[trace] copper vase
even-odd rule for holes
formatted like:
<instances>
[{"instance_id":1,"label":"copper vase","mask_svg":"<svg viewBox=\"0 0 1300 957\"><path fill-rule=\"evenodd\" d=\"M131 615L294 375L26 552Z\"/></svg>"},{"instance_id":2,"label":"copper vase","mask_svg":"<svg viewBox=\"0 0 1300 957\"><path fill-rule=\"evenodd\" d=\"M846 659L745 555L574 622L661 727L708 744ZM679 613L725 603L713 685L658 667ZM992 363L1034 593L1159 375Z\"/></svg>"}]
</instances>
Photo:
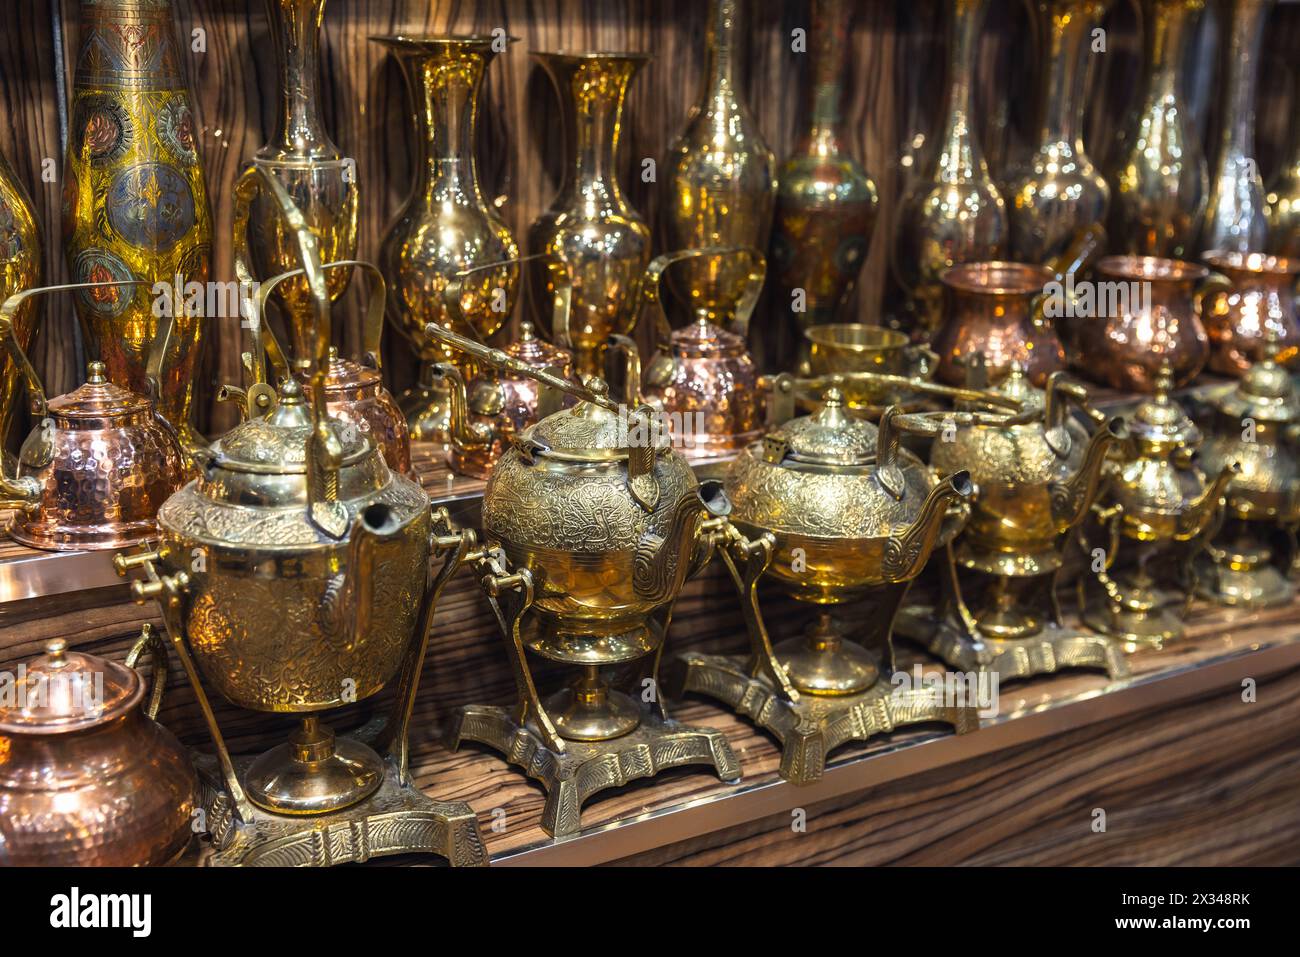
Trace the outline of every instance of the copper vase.
<instances>
[{"instance_id":1,"label":"copper vase","mask_svg":"<svg viewBox=\"0 0 1300 957\"><path fill-rule=\"evenodd\" d=\"M1211 344L1210 369L1223 375L1242 376L1252 365L1264 361L1270 349L1276 349L1276 360L1295 366L1300 345L1300 304L1296 289L1300 274L1300 260L1257 253L1214 251L1204 253L1203 259L1213 269L1227 277L1231 284L1230 289L1219 289L1207 300L1204 318Z\"/></svg>"},{"instance_id":2,"label":"copper vase","mask_svg":"<svg viewBox=\"0 0 1300 957\"><path fill-rule=\"evenodd\" d=\"M957 263L996 260L1005 253L1009 233L1006 205L990 174L975 131L974 71L977 46L988 0L950 0L946 77L947 88L942 131L934 148L936 154L925 177L906 194L900 214L892 265L898 281L907 294L914 321L927 336L936 330L941 316L942 289L940 278L945 269Z\"/></svg>"},{"instance_id":3,"label":"copper vase","mask_svg":"<svg viewBox=\"0 0 1300 957\"><path fill-rule=\"evenodd\" d=\"M1049 267L1024 263L994 261L954 265L941 276L947 298L944 323L931 345L939 357L937 377L948 385L966 384L970 358L981 355L992 379L997 380L1009 373L1012 363L1020 363L1036 386L1044 387L1049 374L1065 367L1064 349L1050 325L1044 320L1039 301L1055 275Z\"/></svg>"},{"instance_id":4,"label":"copper vase","mask_svg":"<svg viewBox=\"0 0 1300 957\"><path fill-rule=\"evenodd\" d=\"M663 173L668 195L662 212L667 249L674 250L740 246L767 249L777 188L775 160L740 92L738 41L745 36L742 29L742 0L711 0L706 38L707 54L704 88L699 101L691 110L686 127L670 148ZM689 305L691 312L716 322L721 313L731 312L749 280L748 267L732 258L698 258L682 264L669 281L678 299Z\"/></svg>"},{"instance_id":5,"label":"copper vase","mask_svg":"<svg viewBox=\"0 0 1300 957\"><path fill-rule=\"evenodd\" d=\"M1044 263L1063 254L1083 231L1104 221L1109 201L1109 188L1085 151L1082 136L1083 109L1091 58L1089 46L1106 7L1106 0L1036 0L1033 5L1046 69L1039 108L1039 145L1024 165L1011 173L1004 187L1010 223L1010 255L1019 262Z\"/></svg>"},{"instance_id":6,"label":"copper vase","mask_svg":"<svg viewBox=\"0 0 1300 957\"><path fill-rule=\"evenodd\" d=\"M630 332L639 312L642 277L651 255L651 230L626 199L616 173L618 152L623 129L623 110L629 85L650 56L639 53L532 53L551 78L560 102L566 149L565 179L549 208L532 223L528 235L530 254L548 254L562 262L572 287L569 329L548 331L557 345L573 351L578 376L601 375L608 336ZM557 289L556 265L539 263L530 271L535 303L552 303Z\"/></svg>"},{"instance_id":7,"label":"copper vase","mask_svg":"<svg viewBox=\"0 0 1300 957\"><path fill-rule=\"evenodd\" d=\"M842 0L814 0L811 31L813 83L807 105L809 122L790 156L777 172L778 186L768 266L777 311L792 313L797 325L800 352L807 353L807 340L801 333L811 326L839 321L865 263L876 218L878 201L876 186L860 163L842 149L840 105L845 59L847 18ZM795 308L796 289L803 292L801 308ZM784 363L793 369L794 361Z\"/></svg>"},{"instance_id":8,"label":"copper vase","mask_svg":"<svg viewBox=\"0 0 1300 957\"><path fill-rule=\"evenodd\" d=\"M211 256L211 221L190 96L180 68L186 47L178 46L171 0L82 0L78 59L75 66L64 179L63 212L66 257L72 281L82 283L140 279L144 284L78 291L75 303L90 349L105 364L108 380L140 395L146 392L146 356L159 327L154 284L207 283ZM171 347L164 366L158 409L189 444L202 441L189 420L207 319L187 311L176 318Z\"/></svg>"},{"instance_id":9,"label":"copper vase","mask_svg":"<svg viewBox=\"0 0 1300 957\"><path fill-rule=\"evenodd\" d=\"M479 102L485 74L497 51L493 37L395 36L374 39L389 49L403 69L411 100L411 117L421 148L414 185L407 201L385 235L379 261L390 287L389 320L414 348L422 364L419 383L398 398L414 440L448 443L450 436L450 396L444 382L431 375L432 363L453 362L471 379L475 366L422 334L426 323L450 324L459 333L484 340L496 333L513 311L519 288L519 267L514 264L473 272L474 281L463 284L461 302L465 323L457 323L445 308L441 292L464 270L519 257L519 248L509 228L482 194L475 155Z\"/></svg>"},{"instance_id":10,"label":"copper vase","mask_svg":"<svg viewBox=\"0 0 1300 957\"><path fill-rule=\"evenodd\" d=\"M1110 176L1112 194L1108 230L1112 252L1175 258L1193 256L1209 186L1205 157L1190 119L1182 69L1204 0L1143 0L1141 7L1144 38L1144 91L1142 104L1120 133L1117 145L1118 161Z\"/></svg>"},{"instance_id":11,"label":"copper vase","mask_svg":"<svg viewBox=\"0 0 1300 957\"><path fill-rule=\"evenodd\" d=\"M13 293L40 285L42 272L42 237L30 198L5 157L0 154L0 302L7 300ZM16 408L15 402L22 384L21 372L18 365L7 352L0 355L0 469L11 464L11 457L4 446L13 424ZM36 313L35 303L24 304L14 318L13 335L21 350L26 351L30 344Z\"/></svg>"},{"instance_id":12,"label":"copper vase","mask_svg":"<svg viewBox=\"0 0 1300 957\"><path fill-rule=\"evenodd\" d=\"M1255 155L1255 100L1263 30L1274 0L1223 0L1219 5L1223 41L1221 61L1221 127L1210 180L1209 198L1200 239L1200 249L1246 252L1263 250L1267 235L1264 189Z\"/></svg>"}]
</instances>

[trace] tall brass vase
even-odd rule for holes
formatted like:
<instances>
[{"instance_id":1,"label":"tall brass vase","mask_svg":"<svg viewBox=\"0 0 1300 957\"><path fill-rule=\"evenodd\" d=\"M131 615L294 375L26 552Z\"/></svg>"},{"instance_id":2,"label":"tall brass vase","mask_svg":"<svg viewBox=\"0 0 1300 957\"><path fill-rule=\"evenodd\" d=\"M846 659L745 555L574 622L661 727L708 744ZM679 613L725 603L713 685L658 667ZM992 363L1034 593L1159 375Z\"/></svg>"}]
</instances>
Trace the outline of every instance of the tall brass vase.
<instances>
[{"instance_id":1,"label":"tall brass vase","mask_svg":"<svg viewBox=\"0 0 1300 957\"><path fill-rule=\"evenodd\" d=\"M252 166L266 169L284 185L317 241L322 263L355 259L357 248L358 186L354 160L347 158L324 130L320 109L320 30L327 0L265 0L277 60L280 96L273 135L253 156ZM262 191L251 202L246 227L236 214L236 246L244 240L238 233L245 229L254 275L239 277L245 280L264 280L299 267L300 254L293 233L284 230L274 198ZM287 307L289 320L300 329L312 322L313 303L306 279L301 277L280 283L275 296ZM349 269L332 269L325 274L331 301L339 299L346 290L351 274Z\"/></svg>"},{"instance_id":2,"label":"tall brass vase","mask_svg":"<svg viewBox=\"0 0 1300 957\"><path fill-rule=\"evenodd\" d=\"M1270 186L1266 197L1268 230L1266 246L1267 252L1286 257L1300 257L1300 125L1291 130L1294 141L1289 158ZM1300 83L1297 87L1297 98L1294 102L1300 103Z\"/></svg>"},{"instance_id":3,"label":"tall brass vase","mask_svg":"<svg viewBox=\"0 0 1300 957\"><path fill-rule=\"evenodd\" d=\"M1267 225L1263 184L1255 157L1255 102L1263 29L1274 0L1223 0L1219 5L1222 42L1221 69L1220 127L1217 150L1210 176L1209 198L1201 235L1200 250L1223 250L1237 252L1260 252L1266 243Z\"/></svg>"},{"instance_id":4,"label":"tall brass vase","mask_svg":"<svg viewBox=\"0 0 1300 957\"><path fill-rule=\"evenodd\" d=\"M76 60L64 180L65 251L73 283L137 279L147 284L79 291L75 304L91 351L103 362L111 382L142 394L146 393L146 358L157 327L154 283L207 282L213 234L189 93L184 83L171 0L81 0L79 54ZM188 442L200 441L191 423L191 404L207 319L189 314L176 317L172 344L165 358L158 409Z\"/></svg>"},{"instance_id":5,"label":"tall brass vase","mask_svg":"<svg viewBox=\"0 0 1300 957\"><path fill-rule=\"evenodd\" d=\"M808 107L809 122L790 156L780 168L769 265L777 311L792 310L798 289L804 292L803 310L792 311L797 324L796 337L802 350L808 351L803 331L816 324L853 320L839 315L849 299L866 260L877 213L877 188L861 164L842 149L840 106L848 26L843 0L815 0L812 10L811 46L813 78Z\"/></svg>"},{"instance_id":6,"label":"tall brass vase","mask_svg":"<svg viewBox=\"0 0 1300 957\"><path fill-rule=\"evenodd\" d=\"M1004 200L992 179L975 131L974 72L978 41L988 5L987 0L950 0L946 78L947 89L942 131L934 147L935 154L926 175L906 194L900 213L893 263L896 278L908 297L912 322L928 333L937 328L942 314L941 274L953 264L1003 259L1008 239L1008 219Z\"/></svg>"},{"instance_id":7,"label":"tall brass vase","mask_svg":"<svg viewBox=\"0 0 1300 957\"><path fill-rule=\"evenodd\" d=\"M1033 3L1046 71L1039 110L1039 145L1025 165L1011 174L1005 187L1010 223L1010 254L1015 261L1043 264L1061 256L1086 229L1105 220L1110 189L1085 151L1082 136L1082 118L1091 54L1092 35L1105 10L1106 0L1037 0Z\"/></svg>"},{"instance_id":8,"label":"tall brass vase","mask_svg":"<svg viewBox=\"0 0 1300 957\"><path fill-rule=\"evenodd\" d=\"M712 0L708 24L705 82L700 101L691 109L686 127L670 148L664 172L668 195L662 216L669 250L720 246L768 247L777 187L775 157L758 130L757 123L740 96L736 46L741 30L742 0ZM683 264L669 277L674 291L697 315L713 321L731 313L749 281L748 268L737 257L697 258Z\"/></svg>"},{"instance_id":9,"label":"tall brass vase","mask_svg":"<svg viewBox=\"0 0 1300 957\"><path fill-rule=\"evenodd\" d=\"M1118 162L1110 177L1112 192L1108 231L1111 252L1194 260L1199 250L1194 248L1206 202L1208 179L1205 157L1190 119L1181 69L1205 0L1142 0L1141 17L1145 49L1143 102L1122 132L1117 147Z\"/></svg>"},{"instance_id":10,"label":"tall brass vase","mask_svg":"<svg viewBox=\"0 0 1300 957\"><path fill-rule=\"evenodd\" d=\"M0 154L0 302L19 290L40 286L42 273L42 246L41 231L27 192L4 156ZM8 437L16 412L16 402L22 394L21 374L8 350L0 350L0 451ZM28 351L35 318L35 303L29 300L18 311L13 324L13 335L24 354Z\"/></svg>"},{"instance_id":11,"label":"tall brass vase","mask_svg":"<svg viewBox=\"0 0 1300 957\"><path fill-rule=\"evenodd\" d=\"M479 97L485 74L495 54L492 37L392 37L374 38L390 50L402 68L411 98L411 116L421 149L413 189L381 245L380 264L389 283L389 320L414 348L422 364L419 382L398 399L414 439L446 443L450 440L451 406L446 380L432 376L433 363L455 363L468 381L474 377L474 368L463 355L427 338L422 330L429 321L449 326L462 335L486 342L510 317L518 294L519 268L516 264L478 271L464 283L460 307L468 326L452 318L443 304L443 291L459 272L520 256L513 235L481 192L475 155Z\"/></svg>"},{"instance_id":12,"label":"tall brass vase","mask_svg":"<svg viewBox=\"0 0 1300 957\"><path fill-rule=\"evenodd\" d=\"M534 53L550 77L560 100L567 159L566 177L550 207L529 227L529 253L550 253L569 267L572 288L569 330L549 330L556 343L574 351L576 372L582 376L601 374L608 336L630 332L638 316L642 278L651 256L650 228L626 200L616 174L616 160L622 129L622 112L629 84L649 57L639 53ZM531 272L535 303L550 302L555 289L550 266L539 266Z\"/></svg>"}]
</instances>

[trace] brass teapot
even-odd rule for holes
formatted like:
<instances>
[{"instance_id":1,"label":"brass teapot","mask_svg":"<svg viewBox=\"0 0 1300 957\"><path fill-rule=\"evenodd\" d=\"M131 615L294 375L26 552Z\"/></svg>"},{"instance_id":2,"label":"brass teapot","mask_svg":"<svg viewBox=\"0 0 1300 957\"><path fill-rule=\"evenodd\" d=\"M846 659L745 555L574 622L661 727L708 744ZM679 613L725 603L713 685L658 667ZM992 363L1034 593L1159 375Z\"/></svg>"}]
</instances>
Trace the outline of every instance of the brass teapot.
<instances>
[{"instance_id":1,"label":"brass teapot","mask_svg":"<svg viewBox=\"0 0 1300 957\"><path fill-rule=\"evenodd\" d=\"M654 321L656 349L642 379L640 358L635 343L625 335L610 336L610 344L623 349L626 402L630 407L645 403L660 413L685 455L692 460L725 456L755 441L763 431L762 397L757 369L745 346L745 333L763 286L766 264L762 253L748 247L707 247L664 254L650 262L641 289ZM728 273L732 279L744 279L733 284L738 297L724 303L719 297L697 307L697 319L674 331L665 314L661 297L663 277L673 265L700 259L710 260L706 270L719 271L723 260L737 260Z\"/></svg>"},{"instance_id":2,"label":"brass teapot","mask_svg":"<svg viewBox=\"0 0 1300 957\"><path fill-rule=\"evenodd\" d=\"M1226 491L1226 522L1197 561L1198 593L1221 604L1254 607L1285 603L1295 592L1276 559L1275 534L1284 529L1294 540L1294 528L1300 521L1300 400L1288 371L1276 361L1279 344L1275 333L1270 330L1265 358L1251 366L1236 384L1220 388L1208 401L1212 411L1201 456L1204 467L1213 473L1237 462L1240 468Z\"/></svg>"},{"instance_id":3,"label":"brass teapot","mask_svg":"<svg viewBox=\"0 0 1300 957\"><path fill-rule=\"evenodd\" d=\"M156 599L214 739L225 792L209 812L217 842L233 859L325 863L404 851L439 849L425 799L409 782L405 739L437 595L474 541L471 532L456 532L415 481L391 470L368 433L328 417L325 396L329 298L315 243L280 184L271 179L271 191L294 230L316 307L314 327L295 325L293 372L269 400L270 414L251 416L213 444L199 459L200 476L168 499L159 512L160 541L156 550L116 559L119 573L142 566L149 579L132 584L136 600ZM237 767L207 702L206 683L239 708L300 716L301 726L281 745ZM384 733L375 747L332 731L320 721L321 713L375 695L400 674L401 681ZM309 817L347 811L355 844L346 852L336 847L323 856L313 849ZM408 833L385 824L381 815L412 818ZM444 566L431 581L428 569L433 556L444 556ZM280 857L291 840L306 859Z\"/></svg>"},{"instance_id":4,"label":"brass teapot","mask_svg":"<svg viewBox=\"0 0 1300 957\"><path fill-rule=\"evenodd\" d=\"M478 557L480 576L506 637L518 694L514 710L467 705L450 736L454 745L466 737L494 746L543 782L549 792L543 825L554 835L578 828L578 808L589 793L678 764L709 763L727 780L740 775L734 757L720 733L678 725L665 719L662 696L653 696L658 708L614 685L602 669L641 670L649 687L658 687L658 667L673 606L685 580L709 560L726 505L717 482L701 485L649 407L628 410L609 397L607 383L593 375L581 386L430 323L426 334L484 364L527 377L580 400L525 429L499 459L483 492L482 527L490 549ZM581 669L579 676L543 701L534 682L525 651L552 662ZM526 629L522 617L531 609L534 616Z\"/></svg>"},{"instance_id":5,"label":"brass teapot","mask_svg":"<svg viewBox=\"0 0 1300 957\"><path fill-rule=\"evenodd\" d=\"M1106 492L1092 507L1101 535L1100 544L1091 537L1088 523L1082 524L1079 539L1091 571L1078 578L1079 605L1085 624L1125 643L1126 650L1157 646L1183 635L1182 622L1194 591L1193 560L1220 520L1224 492L1238 469L1237 462L1225 463L1211 479L1194 459L1203 434L1170 395L1173 388L1173 370L1167 362L1157 375L1155 396L1141 403L1127 419L1128 438L1117 461L1113 457L1105 469ZM1158 566L1173 561L1173 581L1167 584ZM1097 599L1088 597L1093 581L1101 588ZM1136 559L1126 567L1120 556Z\"/></svg>"},{"instance_id":6,"label":"brass teapot","mask_svg":"<svg viewBox=\"0 0 1300 957\"><path fill-rule=\"evenodd\" d=\"M48 643L42 656L21 667L13 701L0 706L0 866L131 866L167 864L182 855L190 841L198 783L186 752L171 733L156 721L167 670L166 646L148 625L124 665L70 649L62 638ZM133 667L143 650L151 651L151 689Z\"/></svg>"},{"instance_id":7,"label":"brass teapot","mask_svg":"<svg viewBox=\"0 0 1300 957\"><path fill-rule=\"evenodd\" d=\"M459 367L450 363L434 363L430 370L434 380L446 380L449 396L449 466L457 473L486 480L513 439L546 415L564 405L570 397L545 387L532 376L489 365L475 367L475 378L467 384ZM456 324L472 330L473 326L463 315L464 283L475 274L538 259L550 259L550 288L552 296L551 330L568 330L572 292L567 263L552 254L539 254L493 263L460 272L443 290L444 309ZM502 348L503 353L533 369L543 370L569 381L573 375L573 358L568 351L539 339L531 322L521 322L518 336Z\"/></svg>"},{"instance_id":8,"label":"brass teapot","mask_svg":"<svg viewBox=\"0 0 1300 957\"><path fill-rule=\"evenodd\" d=\"M0 341L26 383L31 411L36 424L21 448L16 475L0 475L0 507L16 509L10 532L15 541L37 548L53 550L112 549L138 544L157 535L156 515L161 504L184 482L186 462L176 431L156 412L154 401L107 382L103 363L90 362L87 382L68 394L47 401L41 382L13 334L14 317L27 299L50 292L135 283L89 283L38 288L16 293L0 309ZM148 360L148 379L155 395L171 319L163 319Z\"/></svg>"}]
</instances>

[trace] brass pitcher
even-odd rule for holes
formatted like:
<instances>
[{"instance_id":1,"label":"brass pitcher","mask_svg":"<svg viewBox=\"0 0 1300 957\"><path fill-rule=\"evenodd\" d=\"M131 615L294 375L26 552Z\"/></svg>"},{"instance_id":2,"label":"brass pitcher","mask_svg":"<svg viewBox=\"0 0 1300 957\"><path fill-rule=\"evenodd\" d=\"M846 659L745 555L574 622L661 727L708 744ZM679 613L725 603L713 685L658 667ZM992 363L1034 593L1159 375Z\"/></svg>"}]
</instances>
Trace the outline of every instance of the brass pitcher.
<instances>
[{"instance_id":1,"label":"brass pitcher","mask_svg":"<svg viewBox=\"0 0 1300 957\"><path fill-rule=\"evenodd\" d=\"M477 129L482 86L496 49L491 36L391 36L373 38L388 49L402 68L410 98L410 118L421 146L411 193L385 235L378 260L392 287L389 314L391 323L413 347L422 365L417 384L398 398L414 439L445 444L449 441L451 402L445 381L432 375L433 363L457 362L467 380L477 372L464 358L422 335L425 323L456 324L457 331L484 339L491 338L512 314L519 290L518 244L494 206L483 196L476 159ZM461 319L447 314L443 292L459 273L498 262L508 263L498 269L476 270L473 283L462 284Z\"/></svg>"},{"instance_id":2,"label":"brass pitcher","mask_svg":"<svg viewBox=\"0 0 1300 957\"><path fill-rule=\"evenodd\" d=\"M1214 270L1228 278L1231 288L1214 290L1206 302L1203 315L1211 347L1209 369L1221 374L1240 377L1254 364L1263 360L1270 340L1277 344L1277 360L1293 367L1300 353L1300 301L1297 297L1297 286L1300 282L1300 259L1284 258L1257 253L1243 253L1212 250L1203 254L1204 261Z\"/></svg>"},{"instance_id":3,"label":"brass pitcher","mask_svg":"<svg viewBox=\"0 0 1300 957\"><path fill-rule=\"evenodd\" d=\"M38 377L14 335L15 321L33 297L59 291L82 291L80 284L24 290L11 296L0 309L0 345L25 384L35 427L23 444L15 472L0 471L0 506L17 509L9 531L14 540L31 547L50 550L117 549L157 537L156 515L161 505L184 482L186 462L175 431L157 412L153 398L134 394L107 381L102 362L90 362L87 382L69 394L48 401ZM158 373L172 324L165 318L150 354L148 370L149 396L157 394Z\"/></svg>"},{"instance_id":4,"label":"brass pitcher","mask_svg":"<svg viewBox=\"0 0 1300 957\"><path fill-rule=\"evenodd\" d=\"M41 232L30 198L5 157L0 153L0 301L5 301L14 293L40 285L42 272L42 243ZM12 465L12 457L5 446L13 425L17 392L22 383L22 373L6 353L0 357L0 466ZM28 349L35 323L35 305L25 305L14 317L13 330L15 339L22 350Z\"/></svg>"},{"instance_id":5,"label":"brass pitcher","mask_svg":"<svg viewBox=\"0 0 1300 957\"><path fill-rule=\"evenodd\" d=\"M77 311L92 355L104 364L108 380L139 395L146 393L147 357L159 327L155 307L160 282L169 289L208 281L212 241L211 221L190 96L184 83L171 0L81 0L79 51L74 71L63 194L65 249L71 281L87 285L76 296ZM159 380L158 411L180 434L183 445L202 444L190 417L207 319L184 309L177 315ZM122 284L131 278L144 281L132 287Z\"/></svg>"},{"instance_id":6,"label":"brass pitcher","mask_svg":"<svg viewBox=\"0 0 1300 957\"><path fill-rule=\"evenodd\" d=\"M285 379L265 416L252 416L218 440L200 457L201 474L165 502L159 513L160 539L157 549L116 558L119 573L142 567L147 577L131 586L137 601L158 600L170 636L207 722L217 758L199 769L210 782L204 797L219 864L330 864L394 853L437 851L454 863L484 863L484 854L474 815L465 805L430 801L412 784L408 767L407 734L438 594L474 544L473 532L454 530L445 510L433 510L419 484L390 470L369 437L328 417L324 386L328 351L329 292L313 236L277 176L259 170L263 186L279 205L298 242L315 305L312 328L296 327L292 362L307 380ZM301 724L284 743L252 759L232 757L209 703L207 686L241 708L299 716ZM396 679L398 687L383 732L374 747L352 736L337 735L321 721L322 713L375 694ZM333 840L322 848L319 829L332 825ZM430 575L435 556L443 565Z\"/></svg>"},{"instance_id":7,"label":"brass pitcher","mask_svg":"<svg viewBox=\"0 0 1300 957\"><path fill-rule=\"evenodd\" d=\"M528 232L530 252L552 255L567 270L561 279L554 262L539 265L530 272L534 303L553 303L559 280L573 285L569 328L546 330L553 343L574 353L577 373L584 377L601 373L609 335L630 333L636 322L641 301L641 280L651 256L651 230L626 199L616 173L627 89L650 55L638 53L532 53L550 77L560 102L566 154L565 177L549 208L534 221Z\"/></svg>"},{"instance_id":8,"label":"brass pitcher","mask_svg":"<svg viewBox=\"0 0 1300 957\"><path fill-rule=\"evenodd\" d=\"M0 866L86 867L166 865L183 855L191 839L198 784L187 753L169 731L156 722L168 668L165 643L147 624L124 665L70 649L62 638L47 643L44 654L21 667L15 702L0 706ZM145 650L152 656L149 686L133 668Z\"/></svg>"}]
</instances>

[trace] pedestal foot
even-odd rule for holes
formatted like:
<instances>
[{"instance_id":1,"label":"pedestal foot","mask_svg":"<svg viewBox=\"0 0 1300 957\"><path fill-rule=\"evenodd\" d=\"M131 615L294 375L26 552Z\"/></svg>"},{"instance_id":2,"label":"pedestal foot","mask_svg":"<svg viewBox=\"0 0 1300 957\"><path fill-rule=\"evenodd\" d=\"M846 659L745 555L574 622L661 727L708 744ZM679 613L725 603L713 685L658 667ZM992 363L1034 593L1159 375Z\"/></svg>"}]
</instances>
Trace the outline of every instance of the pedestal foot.
<instances>
[{"instance_id":1,"label":"pedestal foot","mask_svg":"<svg viewBox=\"0 0 1300 957\"><path fill-rule=\"evenodd\" d=\"M822 778L828 754L841 744L889 732L900 726L938 720L951 724L959 735L978 729L977 708L948 706L924 689L899 690L883 679L861 693L835 696L801 695L795 704L779 696L767 676L750 676L745 656L717 656L686 652L676 657L670 666L666 688L671 697L694 691L717 699L772 733L782 745L781 777L797 785L810 784Z\"/></svg>"},{"instance_id":2,"label":"pedestal foot","mask_svg":"<svg viewBox=\"0 0 1300 957\"><path fill-rule=\"evenodd\" d=\"M550 751L532 728L518 724L508 708L470 705L459 710L448 740L454 750L465 739L489 745L542 784L547 792L541 827L555 838L578 833L582 804L599 791L624 785L633 780L653 776L668 768L698 764L712 766L723 781L731 784L740 779L740 765L721 731L662 720L654 710L643 707L639 725L631 733L605 741L564 740L564 752Z\"/></svg>"}]
</instances>

